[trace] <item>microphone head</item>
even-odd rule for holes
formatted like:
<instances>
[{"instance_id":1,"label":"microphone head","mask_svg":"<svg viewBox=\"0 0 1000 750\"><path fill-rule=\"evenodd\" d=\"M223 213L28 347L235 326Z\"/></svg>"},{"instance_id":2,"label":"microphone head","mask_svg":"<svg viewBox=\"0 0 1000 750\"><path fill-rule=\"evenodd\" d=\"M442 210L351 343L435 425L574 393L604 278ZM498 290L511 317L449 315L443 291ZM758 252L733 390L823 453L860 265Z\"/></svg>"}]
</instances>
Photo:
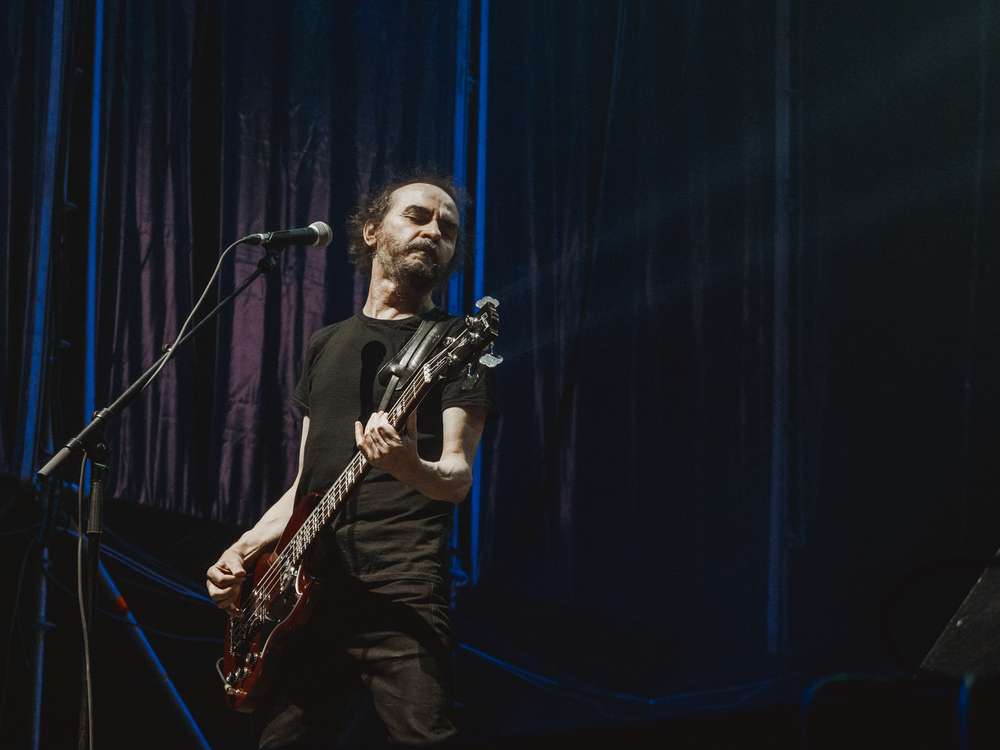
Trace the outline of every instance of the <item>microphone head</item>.
<instances>
[{"instance_id":1,"label":"microphone head","mask_svg":"<svg viewBox=\"0 0 1000 750\"><path fill-rule=\"evenodd\" d=\"M309 227L315 230L317 236L315 241L311 243L311 247L326 248L332 241L332 230L328 224L318 221L311 224Z\"/></svg>"}]
</instances>

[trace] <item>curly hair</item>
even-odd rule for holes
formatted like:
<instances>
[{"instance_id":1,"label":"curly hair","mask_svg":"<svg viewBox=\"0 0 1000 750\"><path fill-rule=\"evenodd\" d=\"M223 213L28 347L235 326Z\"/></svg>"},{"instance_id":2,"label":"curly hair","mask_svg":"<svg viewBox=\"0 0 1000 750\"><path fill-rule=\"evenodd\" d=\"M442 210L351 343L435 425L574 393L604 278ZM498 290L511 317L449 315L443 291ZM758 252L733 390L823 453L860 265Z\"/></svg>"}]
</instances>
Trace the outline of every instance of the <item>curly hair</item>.
<instances>
[{"instance_id":1,"label":"curly hair","mask_svg":"<svg viewBox=\"0 0 1000 750\"><path fill-rule=\"evenodd\" d=\"M375 193L371 192L361 197L357 209L347 220L348 257L350 261L363 276L371 277L374 250L364 240L364 228L370 222L378 229L391 207L393 193L397 190L412 184L421 183L429 184L441 189L449 195L461 214L467 199L463 191L455 185L453 178L442 176L432 171L415 170L391 181ZM460 228L455 244L455 251L446 269L445 280L457 269L465 267L465 256L464 228Z\"/></svg>"}]
</instances>

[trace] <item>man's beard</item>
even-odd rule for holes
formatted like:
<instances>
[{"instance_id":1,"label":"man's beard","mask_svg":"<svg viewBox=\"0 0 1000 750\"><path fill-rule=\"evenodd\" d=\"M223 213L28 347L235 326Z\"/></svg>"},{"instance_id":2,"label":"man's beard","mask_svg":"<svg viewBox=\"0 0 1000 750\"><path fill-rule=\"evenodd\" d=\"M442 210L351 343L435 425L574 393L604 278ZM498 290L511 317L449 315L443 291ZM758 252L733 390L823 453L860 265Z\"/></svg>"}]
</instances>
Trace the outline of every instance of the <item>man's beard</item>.
<instances>
[{"instance_id":1,"label":"man's beard","mask_svg":"<svg viewBox=\"0 0 1000 750\"><path fill-rule=\"evenodd\" d=\"M383 236L380 240L376 253L385 276L396 284L423 293L432 291L449 276L448 269L440 264L437 259L437 247L428 239L416 239L402 247L394 241ZM425 249L429 257L413 256L413 250Z\"/></svg>"}]
</instances>

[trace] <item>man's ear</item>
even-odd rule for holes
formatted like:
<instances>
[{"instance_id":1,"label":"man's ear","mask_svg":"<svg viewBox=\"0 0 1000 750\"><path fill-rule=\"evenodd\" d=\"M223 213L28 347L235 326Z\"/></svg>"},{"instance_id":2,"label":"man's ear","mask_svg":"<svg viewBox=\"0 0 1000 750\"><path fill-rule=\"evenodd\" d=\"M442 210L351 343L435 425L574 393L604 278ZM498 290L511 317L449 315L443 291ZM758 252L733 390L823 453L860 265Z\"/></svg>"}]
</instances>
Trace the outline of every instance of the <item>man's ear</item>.
<instances>
[{"instance_id":1,"label":"man's ear","mask_svg":"<svg viewBox=\"0 0 1000 750\"><path fill-rule=\"evenodd\" d=\"M373 247L376 245L375 227L374 222L370 221L365 224L363 231L363 239L368 246Z\"/></svg>"}]
</instances>

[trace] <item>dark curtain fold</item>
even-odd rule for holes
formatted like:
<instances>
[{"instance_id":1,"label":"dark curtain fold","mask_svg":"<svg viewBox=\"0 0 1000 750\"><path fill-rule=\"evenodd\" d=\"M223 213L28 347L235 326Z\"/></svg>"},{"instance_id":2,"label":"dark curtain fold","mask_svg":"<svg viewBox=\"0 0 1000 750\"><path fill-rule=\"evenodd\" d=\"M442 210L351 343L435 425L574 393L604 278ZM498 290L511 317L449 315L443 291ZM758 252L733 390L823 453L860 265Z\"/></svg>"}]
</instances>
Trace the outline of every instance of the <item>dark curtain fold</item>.
<instances>
[{"instance_id":1,"label":"dark curtain fold","mask_svg":"<svg viewBox=\"0 0 1000 750\"><path fill-rule=\"evenodd\" d=\"M31 380L31 355L35 331L35 307L40 258L40 236L43 222L51 221L51 216L43 216L43 199L51 194L51 187L44 184L46 148L51 145L47 138L50 86L60 87L59 79L53 82L49 75L53 50L53 2L10 2L0 18L0 30L4 103L0 116L0 189L4 197L0 204L0 290L2 317L0 324L0 457L0 471L16 476L21 474L26 432L22 426L27 418L29 399L38 397L37 382ZM50 249L59 247L58 234Z\"/></svg>"},{"instance_id":2,"label":"dark curtain fold","mask_svg":"<svg viewBox=\"0 0 1000 750\"><path fill-rule=\"evenodd\" d=\"M807 369L803 372L800 421L804 425L802 511L807 533L792 561L791 611L804 662L827 670L835 660L894 666L885 655L875 625L885 592L915 569L957 557L992 556L1000 545L1000 419L1000 294L1000 97L1000 17L994 3L975 0L953 3L926 1L913 5L849 3L835 9L823 3L804 3L801 10L803 255L802 352ZM907 592L888 625L900 649L919 664L982 571L972 567L963 578L941 574Z\"/></svg>"},{"instance_id":3,"label":"dark curtain fold","mask_svg":"<svg viewBox=\"0 0 1000 750\"><path fill-rule=\"evenodd\" d=\"M527 596L545 604L532 635L541 652L611 684L627 681L654 690L764 656L769 442L773 136L773 17L742 3L719 15L699 3L669 5L639 2L579 3L570 13L559 3L523 2L493 9L491 47L489 216L485 283L501 301L504 398L516 397L485 456L501 465L487 472L483 555L484 587L495 598ZM605 659L600 644L616 643ZM552 601L566 608L552 618Z\"/></svg>"}]
</instances>

